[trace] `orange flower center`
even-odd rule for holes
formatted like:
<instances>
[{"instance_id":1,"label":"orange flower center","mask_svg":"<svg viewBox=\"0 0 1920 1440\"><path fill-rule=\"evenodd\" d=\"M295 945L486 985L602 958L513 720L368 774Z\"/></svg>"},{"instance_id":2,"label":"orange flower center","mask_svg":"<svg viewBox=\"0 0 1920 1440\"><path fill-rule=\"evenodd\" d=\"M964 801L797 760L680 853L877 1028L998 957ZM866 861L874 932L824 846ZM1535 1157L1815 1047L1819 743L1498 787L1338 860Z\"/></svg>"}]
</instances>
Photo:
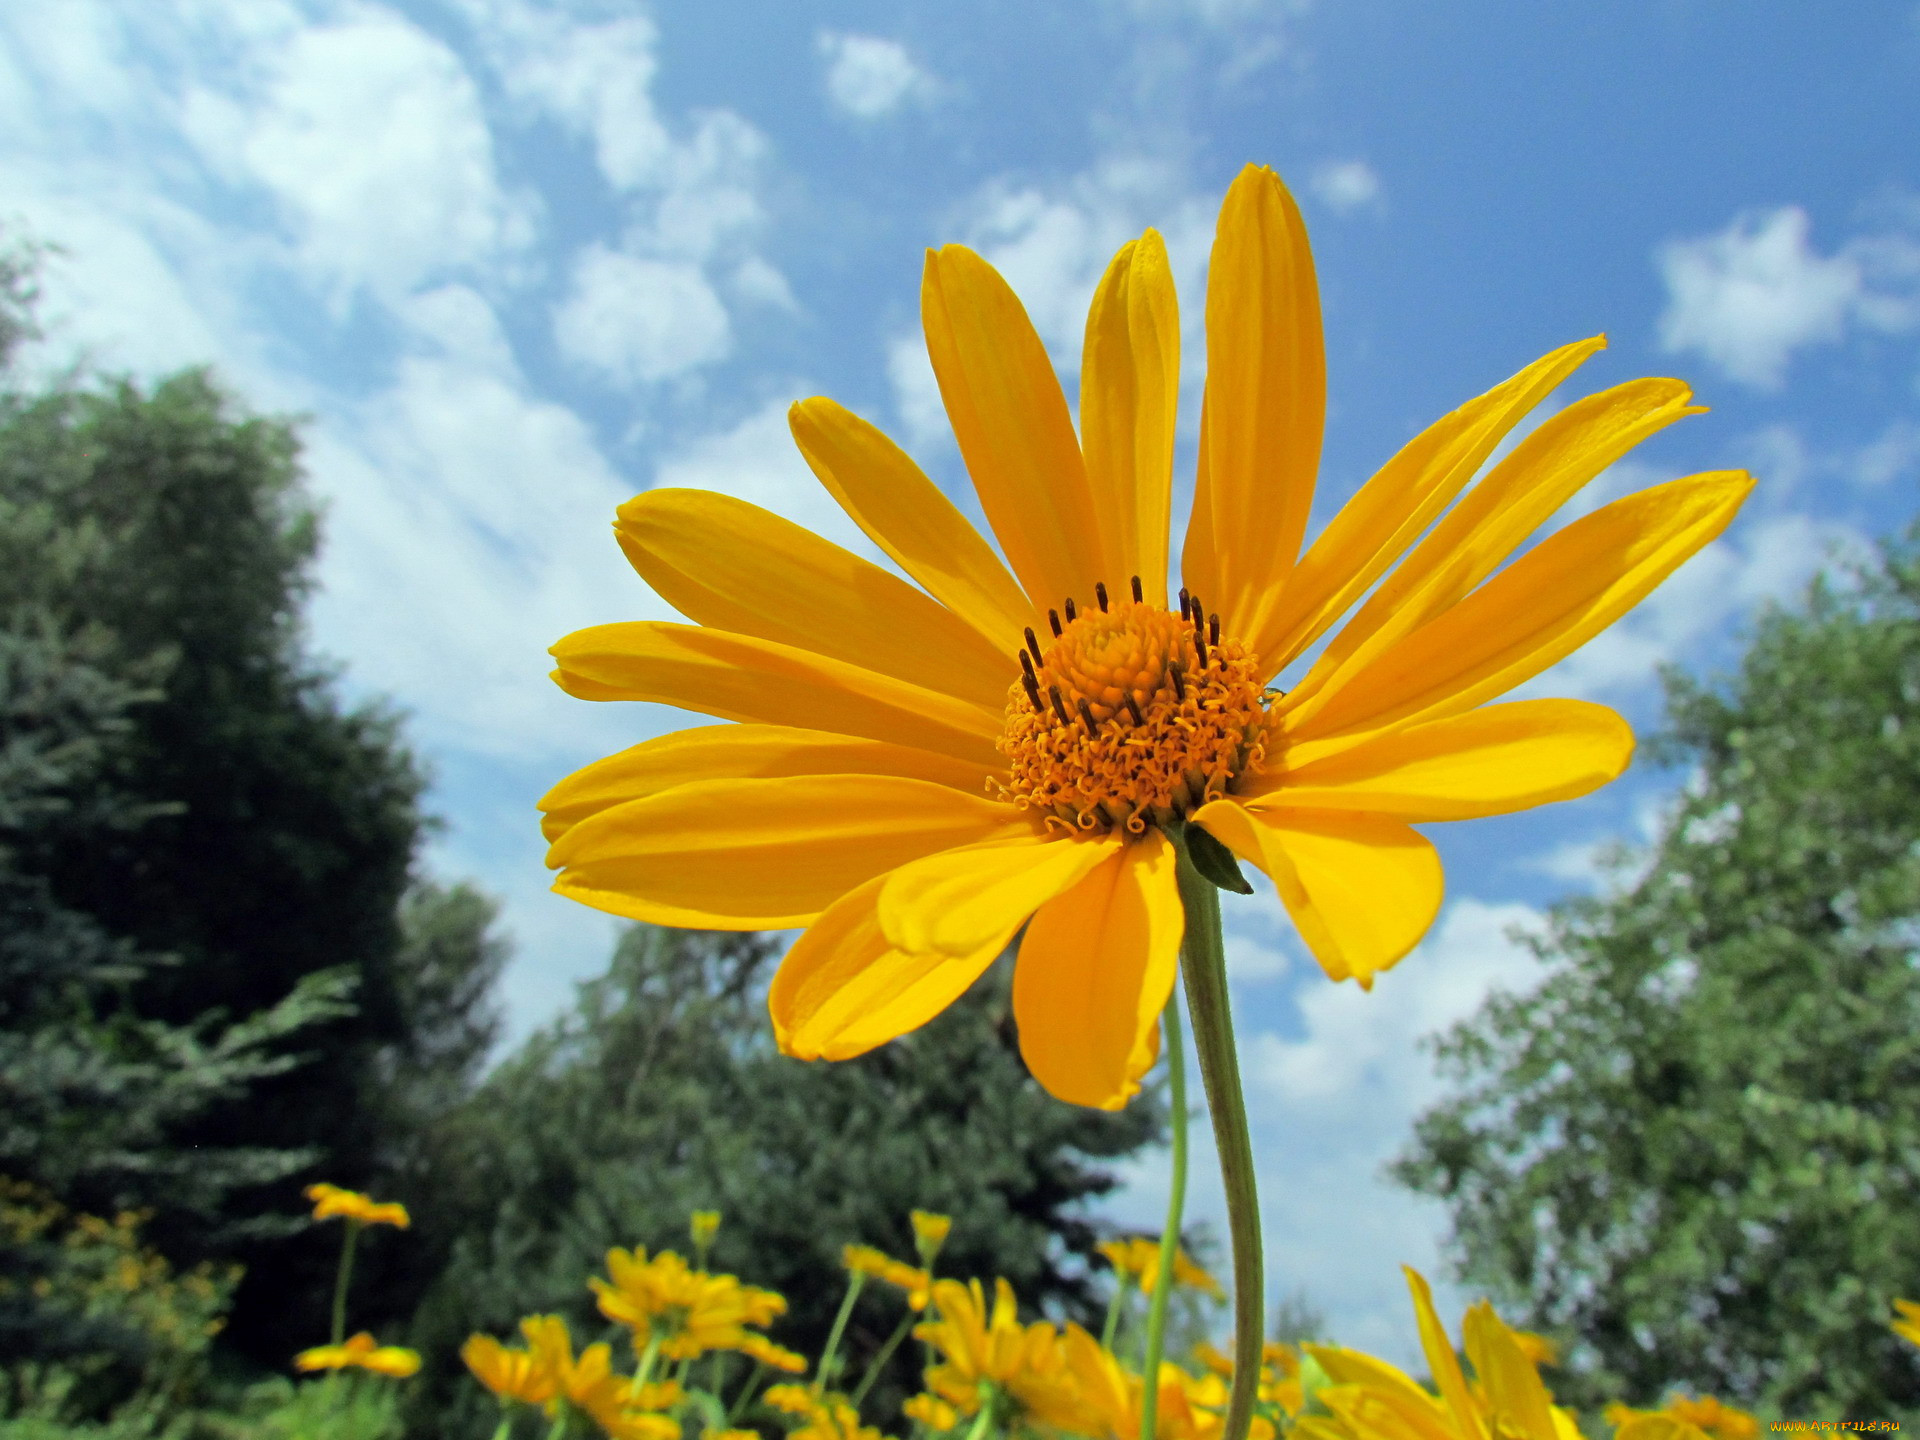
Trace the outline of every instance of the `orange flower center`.
<instances>
[{"instance_id":1,"label":"orange flower center","mask_svg":"<svg viewBox=\"0 0 1920 1440\"><path fill-rule=\"evenodd\" d=\"M1260 769L1267 748L1267 711L1255 658L1182 592L1182 614L1170 613L1140 602L1137 580L1134 600L1109 603L1104 586L1098 587L1100 607L1078 615L1069 599L1065 624L1050 610L1053 643L1043 650L1031 630L1021 657L1022 677L1010 688L1006 724L997 746L1009 759L1011 778L1003 790L1007 799L1071 831L1104 833L1123 825L1132 835L1182 819L1195 808L1230 791L1239 776Z\"/></svg>"}]
</instances>

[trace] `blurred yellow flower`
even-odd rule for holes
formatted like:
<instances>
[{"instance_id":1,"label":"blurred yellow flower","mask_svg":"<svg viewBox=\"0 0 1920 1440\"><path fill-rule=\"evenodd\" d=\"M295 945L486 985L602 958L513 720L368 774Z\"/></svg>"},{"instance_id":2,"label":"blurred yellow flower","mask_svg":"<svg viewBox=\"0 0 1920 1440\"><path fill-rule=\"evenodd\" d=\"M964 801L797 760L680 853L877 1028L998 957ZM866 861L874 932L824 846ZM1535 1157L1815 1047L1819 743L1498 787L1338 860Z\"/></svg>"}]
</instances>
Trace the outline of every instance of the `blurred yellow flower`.
<instances>
[{"instance_id":1,"label":"blurred yellow flower","mask_svg":"<svg viewBox=\"0 0 1920 1440\"><path fill-rule=\"evenodd\" d=\"M306 1349L295 1356L295 1366L303 1372L359 1368L395 1378L404 1378L414 1374L420 1369L421 1357L416 1351L401 1347L379 1346L370 1332L360 1332L339 1344Z\"/></svg>"},{"instance_id":2,"label":"blurred yellow flower","mask_svg":"<svg viewBox=\"0 0 1920 1440\"><path fill-rule=\"evenodd\" d=\"M917 1209L910 1212L910 1220L915 1236L917 1251L924 1266L931 1267L949 1235L953 1223L951 1217Z\"/></svg>"},{"instance_id":3,"label":"blurred yellow flower","mask_svg":"<svg viewBox=\"0 0 1920 1440\"><path fill-rule=\"evenodd\" d=\"M843 1263L848 1270L882 1280L906 1292L910 1307L916 1311L925 1309L930 1297L931 1276L928 1271L895 1259L874 1247L859 1245L848 1245L843 1248Z\"/></svg>"},{"instance_id":4,"label":"blurred yellow flower","mask_svg":"<svg viewBox=\"0 0 1920 1440\"><path fill-rule=\"evenodd\" d=\"M500 1400L542 1405L554 1397L558 1386L557 1376L541 1356L533 1351L507 1347L491 1337L475 1332L461 1347L460 1355L474 1376Z\"/></svg>"},{"instance_id":5,"label":"blurred yellow flower","mask_svg":"<svg viewBox=\"0 0 1920 1440\"><path fill-rule=\"evenodd\" d=\"M774 1292L741 1284L736 1277L691 1270L681 1256L668 1250L648 1261L644 1248L629 1251L617 1248L608 1252L609 1282L596 1277L589 1280L604 1315L659 1343L659 1353L667 1358L689 1359L713 1349L739 1349L747 1338L747 1325L764 1326L786 1310L786 1300Z\"/></svg>"},{"instance_id":6,"label":"blurred yellow flower","mask_svg":"<svg viewBox=\"0 0 1920 1440\"><path fill-rule=\"evenodd\" d=\"M959 1423L959 1414L952 1405L936 1396L924 1392L910 1397L902 1406L903 1415L936 1432L944 1432L952 1429Z\"/></svg>"},{"instance_id":7,"label":"blurred yellow flower","mask_svg":"<svg viewBox=\"0 0 1920 1440\"><path fill-rule=\"evenodd\" d=\"M720 1227L722 1218L721 1212L716 1210L692 1211L690 1222L690 1233L692 1242L697 1250L703 1250L711 1245Z\"/></svg>"},{"instance_id":8,"label":"blurred yellow flower","mask_svg":"<svg viewBox=\"0 0 1920 1440\"><path fill-rule=\"evenodd\" d=\"M1893 1303L1900 1317L1889 1324L1894 1333L1920 1347L1920 1303L1904 1299L1895 1299Z\"/></svg>"},{"instance_id":9,"label":"blurred yellow flower","mask_svg":"<svg viewBox=\"0 0 1920 1440\"><path fill-rule=\"evenodd\" d=\"M1603 1418L1615 1428L1616 1440L1623 1436L1628 1440L1755 1440L1760 1428L1758 1419L1711 1396L1693 1397L1671 1394L1662 1408L1654 1411L1637 1410L1617 1402L1606 1407Z\"/></svg>"},{"instance_id":10,"label":"blurred yellow flower","mask_svg":"<svg viewBox=\"0 0 1920 1440\"><path fill-rule=\"evenodd\" d=\"M364 1194L323 1182L309 1185L304 1192L307 1198L315 1202L312 1216L314 1220L342 1217L365 1224L388 1224L402 1229L410 1227L410 1218L404 1206L397 1202L375 1202Z\"/></svg>"},{"instance_id":11,"label":"blurred yellow flower","mask_svg":"<svg viewBox=\"0 0 1920 1440\"><path fill-rule=\"evenodd\" d=\"M1078 430L1038 331L1006 280L975 252L953 244L926 255L920 307L931 370L1001 558L908 456L871 425L825 397L794 405L789 428L821 484L921 589L777 516L726 494L656 487L619 506L616 537L643 580L692 623L637 621L581 629L553 646L560 686L580 699L660 702L739 723L681 731L622 751L563 780L541 801L557 892L606 911L659 924L734 930L809 927L783 960L768 998L779 1046L800 1058L846 1059L918 1027L949 1006L1022 931L1012 1001L1025 1062L1054 1096L1111 1110L1125 1104L1154 1060L1184 930L1173 838L1190 824L1269 875L1305 942L1331 977L1366 984L1414 948L1439 911L1443 881L1438 852L1412 825L1500 814L1586 794L1625 769L1633 735L1614 711L1575 699L1490 703L1585 644L1725 528L1752 484L1737 471L1686 477L1602 505L1505 564L1536 530L1628 449L1694 409L1679 381L1640 379L1565 406L1529 432L1470 492L1465 488L1511 430L1604 341L1565 345L1410 440L1302 552L1324 433L1325 371L1317 280L1299 207L1273 171L1248 165L1226 192L1208 266L1202 438L1177 609L1167 593L1181 330L1166 246L1153 229L1121 247L1094 293L1080 369ZM1268 686L1354 612L1285 694Z\"/></svg>"},{"instance_id":12,"label":"blurred yellow flower","mask_svg":"<svg viewBox=\"0 0 1920 1440\"><path fill-rule=\"evenodd\" d=\"M1117 1273L1130 1279L1144 1294L1151 1295L1157 1284L1160 1250L1159 1242L1143 1237L1130 1237L1103 1242L1096 1249L1113 1264ZM1174 1260L1173 1277L1176 1284L1222 1296L1223 1292L1219 1282L1196 1263L1183 1248L1176 1248Z\"/></svg>"},{"instance_id":13,"label":"blurred yellow flower","mask_svg":"<svg viewBox=\"0 0 1920 1440\"><path fill-rule=\"evenodd\" d=\"M1085 1417L1077 1428L1098 1440L1136 1440L1141 1431L1147 1389L1143 1378L1127 1369L1089 1333L1077 1325L1069 1325L1062 1341L1065 1355ZM1156 1435L1169 1440L1214 1440L1223 1430L1228 1390L1221 1376L1212 1374L1196 1378L1170 1362L1162 1362L1157 1389Z\"/></svg>"},{"instance_id":14,"label":"blurred yellow flower","mask_svg":"<svg viewBox=\"0 0 1920 1440\"><path fill-rule=\"evenodd\" d=\"M1401 1440L1411 1429L1440 1440L1484 1440L1491 1435L1507 1440L1582 1440L1572 1413L1555 1405L1517 1337L1484 1300L1468 1308L1463 1326L1466 1355L1475 1375L1470 1383L1435 1311L1427 1281L1411 1268L1405 1270L1413 1299L1422 1346L1438 1395L1431 1393L1392 1365L1356 1351L1310 1343L1306 1348L1332 1383L1315 1392L1332 1417L1301 1417L1292 1427L1299 1440Z\"/></svg>"},{"instance_id":15,"label":"blurred yellow flower","mask_svg":"<svg viewBox=\"0 0 1920 1440\"><path fill-rule=\"evenodd\" d=\"M912 1333L939 1351L943 1359L924 1373L927 1389L965 1415L975 1415L982 1403L984 1386L992 1385L1012 1399L1021 1411L1040 1423L1071 1430L1083 1414L1055 1327L1045 1321L1023 1326L1017 1319L1017 1305L1010 1283L1000 1278L995 1285L995 1302L989 1314L979 1281L938 1280L932 1287L938 1319L917 1325Z\"/></svg>"},{"instance_id":16,"label":"blurred yellow flower","mask_svg":"<svg viewBox=\"0 0 1920 1440\"><path fill-rule=\"evenodd\" d=\"M680 1424L669 1416L648 1413L638 1402L640 1397L663 1397L668 1394L647 1386L636 1396L632 1377L613 1372L610 1346L604 1342L591 1343L575 1358L571 1336L564 1319L556 1314L525 1317L520 1323L536 1363L554 1378L555 1391L545 1403L549 1414L559 1416L564 1403L586 1414L613 1440L679 1440Z\"/></svg>"},{"instance_id":17,"label":"blurred yellow flower","mask_svg":"<svg viewBox=\"0 0 1920 1440\"><path fill-rule=\"evenodd\" d=\"M804 1373L809 1366L806 1357L783 1347L757 1333L747 1332L733 1348L750 1358L773 1368L796 1374Z\"/></svg>"}]
</instances>

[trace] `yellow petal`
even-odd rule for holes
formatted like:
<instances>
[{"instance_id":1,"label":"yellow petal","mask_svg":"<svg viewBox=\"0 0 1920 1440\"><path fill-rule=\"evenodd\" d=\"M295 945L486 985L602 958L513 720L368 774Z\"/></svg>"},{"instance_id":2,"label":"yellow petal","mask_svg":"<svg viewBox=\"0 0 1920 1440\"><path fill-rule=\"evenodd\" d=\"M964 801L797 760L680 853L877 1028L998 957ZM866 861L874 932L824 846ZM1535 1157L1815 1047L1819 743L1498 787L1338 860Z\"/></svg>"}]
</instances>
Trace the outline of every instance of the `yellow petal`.
<instances>
[{"instance_id":1,"label":"yellow petal","mask_svg":"<svg viewBox=\"0 0 1920 1440\"><path fill-rule=\"evenodd\" d=\"M602 811L572 826L548 851L548 865L563 870L555 890L608 912L661 924L724 929L782 928L806 924L844 894L874 876L930 853L1000 835L1032 832L1011 807L920 780L874 774L698 781Z\"/></svg>"},{"instance_id":2,"label":"yellow petal","mask_svg":"<svg viewBox=\"0 0 1920 1440\"><path fill-rule=\"evenodd\" d=\"M1483 1299L1468 1309L1463 1326L1465 1348L1502 1435L1517 1434L1529 1440L1558 1440L1550 1396L1534 1367L1489 1303Z\"/></svg>"},{"instance_id":3,"label":"yellow petal","mask_svg":"<svg viewBox=\"0 0 1920 1440\"><path fill-rule=\"evenodd\" d=\"M1315 761L1311 755L1341 742L1302 745L1286 752L1286 770L1262 776L1242 801L1258 812L1274 806L1377 812L1416 822L1465 819L1507 813L1586 794L1622 774L1634 751L1634 736L1624 719L1607 707L1570 699L1543 699L1488 706L1448 719L1388 732Z\"/></svg>"},{"instance_id":4,"label":"yellow petal","mask_svg":"<svg viewBox=\"0 0 1920 1440\"><path fill-rule=\"evenodd\" d=\"M1639 379L1576 402L1538 427L1491 474L1443 518L1334 639L1281 709L1308 714L1322 689L1330 693L1395 642L1459 601L1509 557L1547 518L1608 465L1654 432L1702 409L1688 404L1690 390L1677 379Z\"/></svg>"},{"instance_id":5,"label":"yellow petal","mask_svg":"<svg viewBox=\"0 0 1920 1440\"><path fill-rule=\"evenodd\" d=\"M1317 1397L1342 1423L1349 1440L1460 1440L1443 1408L1415 1403L1398 1391L1355 1385L1335 1385L1318 1390Z\"/></svg>"},{"instance_id":6,"label":"yellow petal","mask_svg":"<svg viewBox=\"0 0 1920 1440\"><path fill-rule=\"evenodd\" d=\"M1305 1348L1333 1382L1340 1386L1359 1386L1390 1396L1410 1410L1424 1414L1428 1421L1444 1428L1447 1417L1444 1407L1401 1370L1387 1362L1361 1352L1340 1347L1308 1343Z\"/></svg>"},{"instance_id":7,"label":"yellow petal","mask_svg":"<svg viewBox=\"0 0 1920 1440\"><path fill-rule=\"evenodd\" d=\"M891 943L913 954L934 951L953 956L972 956L995 935L1007 935L1044 903L1069 889L1125 843L1117 836L1069 839L1028 835L1016 839L978 843L946 851L903 866L889 877L879 899L879 922Z\"/></svg>"},{"instance_id":8,"label":"yellow petal","mask_svg":"<svg viewBox=\"0 0 1920 1440\"><path fill-rule=\"evenodd\" d=\"M1328 697L1317 711L1297 724L1300 738L1349 733L1463 713L1530 678L1583 644L1629 609L1691 555L1723 531L1754 484L1745 472L1713 472L1668 483L1625 497L1575 522L1544 541L1465 599L1388 649Z\"/></svg>"},{"instance_id":9,"label":"yellow petal","mask_svg":"<svg viewBox=\"0 0 1920 1440\"><path fill-rule=\"evenodd\" d=\"M1084 607L1092 602L1094 582L1123 583L1118 556L1105 554L1078 442L1060 386L1043 346L1017 296L993 267L967 247L952 245L928 253L922 284L922 316L929 355L958 445L986 515L1013 570L1037 609L1057 608L1071 595Z\"/></svg>"},{"instance_id":10,"label":"yellow petal","mask_svg":"<svg viewBox=\"0 0 1920 1440\"><path fill-rule=\"evenodd\" d=\"M1439 420L1406 445L1345 504L1315 540L1278 595L1271 597L1246 635L1270 673L1278 673L1317 638L1364 593L1451 502L1505 434L1586 359L1605 346L1605 337L1595 337L1556 349L1505 382Z\"/></svg>"},{"instance_id":11,"label":"yellow petal","mask_svg":"<svg viewBox=\"0 0 1920 1440\"><path fill-rule=\"evenodd\" d=\"M1020 645L1024 628L1039 626L1039 615L988 544L921 469L881 431L828 398L816 397L791 406L788 423L799 449L818 479L860 528L933 597L970 623L999 648Z\"/></svg>"},{"instance_id":12,"label":"yellow petal","mask_svg":"<svg viewBox=\"0 0 1920 1440\"><path fill-rule=\"evenodd\" d=\"M1098 517L1126 576L1139 575L1147 603L1165 607L1175 422L1178 398L1180 337L1177 300L1164 243L1156 230L1151 229L1116 253L1095 294L1086 324L1079 403L1085 466ZM1115 588L1122 577L1107 580Z\"/></svg>"},{"instance_id":13,"label":"yellow petal","mask_svg":"<svg viewBox=\"0 0 1920 1440\"><path fill-rule=\"evenodd\" d=\"M702 726L649 739L576 771L540 797L541 833L552 842L591 815L694 780L773 780L779 776L905 776L910 780L929 780L974 795L986 795L988 770L964 760L882 741L783 726Z\"/></svg>"},{"instance_id":14,"label":"yellow petal","mask_svg":"<svg viewBox=\"0 0 1920 1440\"><path fill-rule=\"evenodd\" d=\"M895 948L880 929L876 907L885 876L878 876L846 894L815 921L784 958L769 992L769 1005L780 1049L799 1058L838 1060L861 1054L924 1024L956 1000L1001 953L1019 922L985 941L973 955L951 957L934 952L912 955Z\"/></svg>"},{"instance_id":15,"label":"yellow petal","mask_svg":"<svg viewBox=\"0 0 1920 1440\"><path fill-rule=\"evenodd\" d=\"M1203 805L1191 818L1271 878L1306 944L1332 979L1354 978L1369 988L1374 974L1395 964L1421 939L1437 914L1445 886L1440 861L1431 844L1400 821L1386 816L1300 810L1250 810L1231 798Z\"/></svg>"},{"instance_id":16,"label":"yellow petal","mask_svg":"<svg viewBox=\"0 0 1920 1440\"><path fill-rule=\"evenodd\" d=\"M1222 206L1209 266L1206 303L1207 367L1196 495L1183 553L1183 578L1231 633L1247 634L1269 594L1284 582L1296 561L1311 504L1324 426L1325 378L1319 297L1306 231L1295 201L1273 171L1248 165L1232 183Z\"/></svg>"},{"instance_id":17,"label":"yellow petal","mask_svg":"<svg viewBox=\"0 0 1920 1440\"><path fill-rule=\"evenodd\" d=\"M1022 941L1014 978L1013 1003L1023 1057L1034 1076L1051 1094L1070 1103L1110 1110L1122 1108L1135 1092L1155 1053L1154 1033L1174 982L1184 925L1173 847L1158 830L1149 830L1141 839L1114 852L1078 884L1039 907Z\"/></svg>"},{"instance_id":18,"label":"yellow petal","mask_svg":"<svg viewBox=\"0 0 1920 1440\"><path fill-rule=\"evenodd\" d=\"M1478 1406L1474 1402L1452 1345L1434 1308L1430 1287L1423 1277L1409 1267L1403 1267L1413 1299L1421 1342L1435 1386L1453 1413L1460 1435L1468 1440L1485 1440L1486 1428Z\"/></svg>"},{"instance_id":19,"label":"yellow petal","mask_svg":"<svg viewBox=\"0 0 1920 1440\"><path fill-rule=\"evenodd\" d=\"M777 515L728 495L699 490L665 489L645 492L619 507L615 535L637 572L670 604L696 623L806 649L991 708L1001 708L1018 673L1017 641L1000 650L959 616L900 579Z\"/></svg>"},{"instance_id":20,"label":"yellow petal","mask_svg":"<svg viewBox=\"0 0 1920 1440\"><path fill-rule=\"evenodd\" d=\"M654 701L738 721L759 721L858 736L927 749L998 769L1005 763L993 744L1002 727L1003 713L787 645L706 628L657 622L625 622L591 627L566 636L550 650L560 664L553 677L568 693L584 699Z\"/></svg>"},{"instance_id":21,"label":"yellow petal","mask_svg":"<svg viewBox=\"0 0 1920 1440\"><path fill-rule=\"evenodd\" d=\"M689 782L725 778L772 778L801 775L850 774L896 775L947 785L972 795L985 795L989 769L948 756L885 742L777 725L717 724L675 732L638 744L587 766L560 781L540 800L543 834L551 842L588 815Z\"/></svg>"},{"instance_id":22,"label":"yellow petal","mask_svg":"<svg viewBox=\"0 0 1920 1440\"><path fill-rule=\"evenodd\" d=\"M1691 1424L1660 1412L1635 1414L1614 1430L1612 1440L1707 1440L1705 1432Z\"/></svg>"}]
</instances>

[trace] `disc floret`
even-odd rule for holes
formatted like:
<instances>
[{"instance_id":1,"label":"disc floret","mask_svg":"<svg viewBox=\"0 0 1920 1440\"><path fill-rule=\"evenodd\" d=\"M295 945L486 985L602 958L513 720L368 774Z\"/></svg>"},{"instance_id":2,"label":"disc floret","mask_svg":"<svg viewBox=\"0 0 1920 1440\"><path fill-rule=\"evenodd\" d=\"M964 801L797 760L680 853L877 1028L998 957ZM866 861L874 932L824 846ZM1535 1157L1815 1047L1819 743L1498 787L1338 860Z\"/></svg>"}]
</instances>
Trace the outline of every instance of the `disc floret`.
<instances>
[{"instance_id":1,"label":"disc floret","mask_svg":"<svg viewBox=\"0 0 1920 1440\"><path fill-rule=\"evenodd\" d=\"M1097 587L1098 608L1079 613L1072 600L1049 614L1052 643L1044 648L1031 630L1020 658L1022 677L1009 691L1006 725L998 744L1010 763L1006 797L1053 827L1076 833L1104 833L1121 826L1134 836L1178 821L1200 805L1230 792L1242 775L1262 769L1268 742L1267 714L1256 659L1184 590L1179 614L1143 603L1136 579L1133 600L1110 602L1104 585Z\"/></svg>"}]
</instances>

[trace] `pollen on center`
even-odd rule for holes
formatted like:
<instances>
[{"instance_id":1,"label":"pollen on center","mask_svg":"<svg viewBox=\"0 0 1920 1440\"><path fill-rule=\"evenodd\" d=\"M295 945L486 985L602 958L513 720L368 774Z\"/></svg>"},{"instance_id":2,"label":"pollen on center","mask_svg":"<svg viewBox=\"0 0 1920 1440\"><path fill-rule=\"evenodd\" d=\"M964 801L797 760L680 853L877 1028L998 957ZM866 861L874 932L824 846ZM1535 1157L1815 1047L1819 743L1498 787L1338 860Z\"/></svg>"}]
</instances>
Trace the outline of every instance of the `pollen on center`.
<instances>
[{"instance_id":1,"label":"pollen on center","mask_svg":"<svg viewBox=\"0 0 1920 1440\"><path fill-rule=\"evenodd\" d=\"M1255 658L1184 590L1179 614L1144 604L1135 580L1133 600L1110 601L1104 585L1096 587L1098 607L1080 613L1069 598L1062 613L1049 610L1050 644L1027 631L1020 679L1010 688L1005 727L998 744L1011 766L1005 797L1054 826L1082 833L1124 828L1137 836L1151 826L1165 826L1229 791L1241 775L1260 769L1267 746L1267 717Z\"/></svg>"}]
</instances>

